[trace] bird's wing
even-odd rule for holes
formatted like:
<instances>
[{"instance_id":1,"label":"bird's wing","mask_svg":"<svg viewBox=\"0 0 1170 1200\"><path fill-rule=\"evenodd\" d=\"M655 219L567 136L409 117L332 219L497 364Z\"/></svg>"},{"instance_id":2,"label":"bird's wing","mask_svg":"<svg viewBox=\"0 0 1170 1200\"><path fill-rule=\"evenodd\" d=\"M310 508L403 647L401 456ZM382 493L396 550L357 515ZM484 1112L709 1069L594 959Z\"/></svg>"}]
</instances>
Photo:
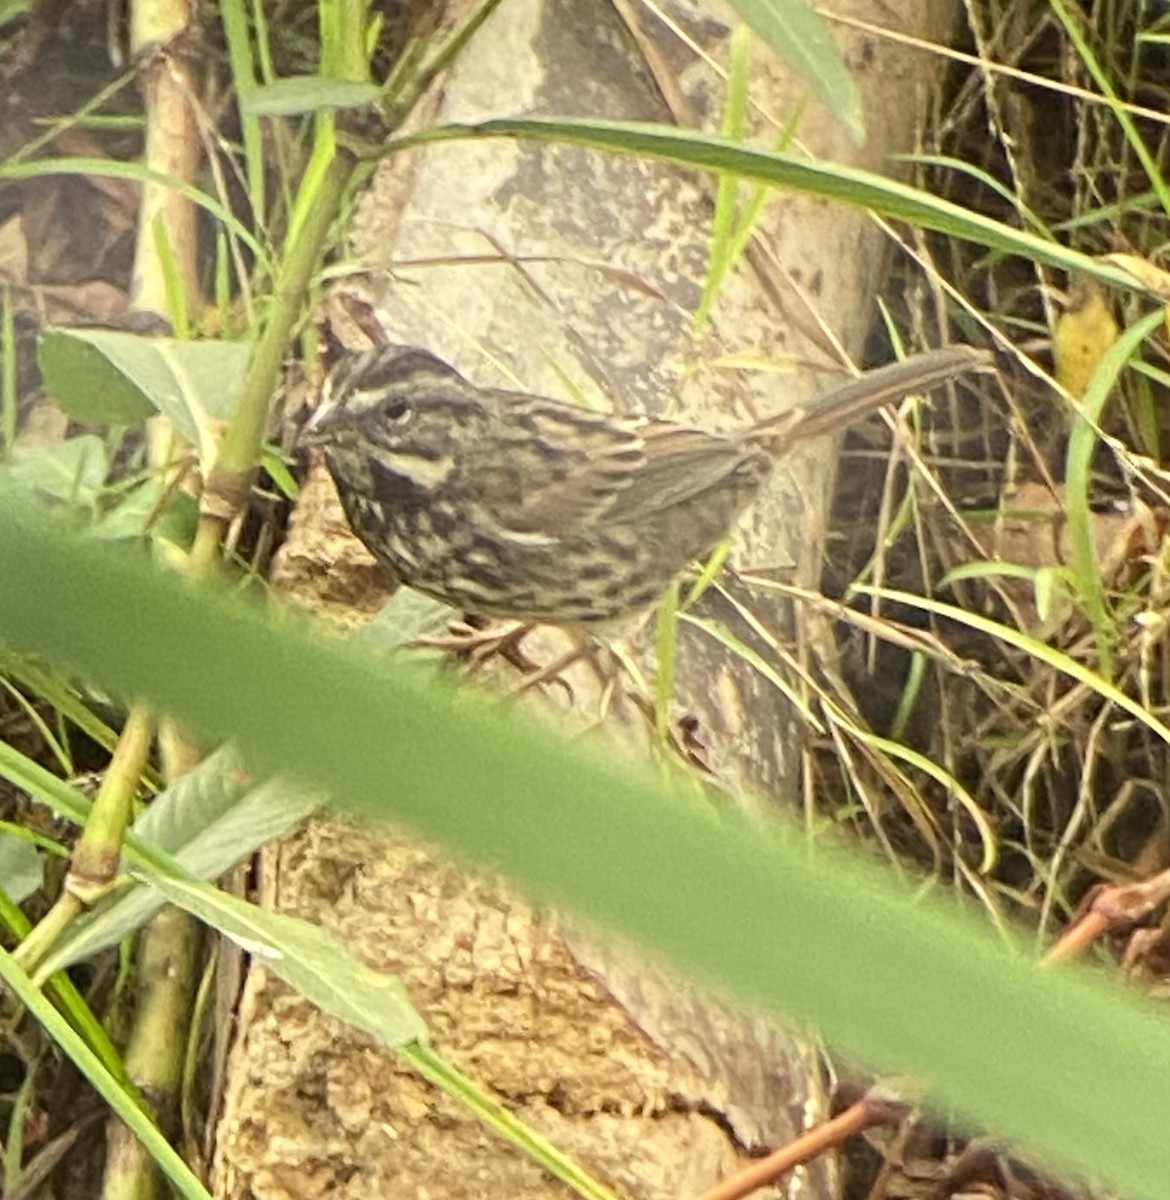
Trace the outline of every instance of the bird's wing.
<instances>
[{"instance_id":1,"label":"bird's wing","mask_svg":"<svg viewBox=\"0 0 1170 1200\"><path fill-rule=\"evenodd\" d=\"M488 439L480 440L468 462L476 498L489 518L518 533L545 534L550 540L587 529L606 517L607 509L640 478L646 458L638 423L544 399L510 395L502 399Z\"/></svg>"},{"instance_id":2,"label":"bird's wing","mask_svg":"<svg viewBox=\"0 0 1170 1200\"><path fill-rule=\"evenodd\" d=\"M681 505L704 495L714 497L728 486L744 490L745 496L759 485L770 469L770 458L759 449L702 429L669 421L647 421L642 430L645 448L645 461L627 487L615 497L608 514L611 519L624 522L637 520L671 507Z\"/></svg>"}]
</instances>

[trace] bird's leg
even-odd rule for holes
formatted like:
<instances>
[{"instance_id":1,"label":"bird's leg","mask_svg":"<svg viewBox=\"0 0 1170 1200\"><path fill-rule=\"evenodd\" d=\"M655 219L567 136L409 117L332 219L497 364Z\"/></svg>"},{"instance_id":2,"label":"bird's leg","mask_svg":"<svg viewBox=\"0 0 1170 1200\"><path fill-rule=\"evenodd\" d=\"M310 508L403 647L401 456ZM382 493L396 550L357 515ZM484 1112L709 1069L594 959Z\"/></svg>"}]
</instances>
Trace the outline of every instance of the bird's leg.
<instances>
[{"instance_id":1,"label":"bird's leg","mask_svg":"<svg viewBox=\"0 0 1170 1200\"><path fill-rule=\"evenodd\" d=\"M476 668L497 654L524 672L539 670L539 665L522 653L521 644L524 638L534 627L531 623L514 621L479 623L476 618L469 618L464 621L452 624L449 634L438 636L425 636L412 639L408 644L410 648L448 650L467 656Z\"/></svg>"},{"instance_id":2,"label":"bird's leg","mask_svg":"<svg viewBox=\"0 0 1170 1200\"><path fill-rule=\"evenodd\" d=\"M494 643L482 637L477 646L470 652L470 660L473 668L477 668L491 658L498 656L519 670L526 673L537 670L540 665L524 652L522 647L523 639L536 627L529 622L514 623L510 628L497 625ZM491 632L488 628L481 633Z\"/></svg>"},{"instance_id":3,"label":"bird's leg","mask_svg":"<svg viewBox=\"0 0 1170 1200\"><path fill-rule=\"evenodd\" d=\"M510 690L512 695L520 695L548 682L558 682L568 690L572 699L572 690L568 682L561 677L563 672L583 658L593 663L592 650L589 640L573 635L573 644L567 651L543 666L533 664L533 668L520 683Z\"/></svg>"},{"instance_id":4,"label":"bird's leg","mask_svg":"<svg viewBox=\"0 0 1170 1200\"><path fill-rule=\"evenodd\" d=\"M604 719L615 694L619 677L624 673L636 682L645 683L627 646L619 642L613 643L575 629L564 629L565 633L572 639L572 645L562 654L523 680L513 690L513 694L521 694L550 681L560 682L572 694L572 690L562 676L568 668L583 660L587 664L601 688L598 703L598 719Z\"/></svg>"},{"instance_id":5,"label":"bird's leg","mask_svg":"<svg viewBox=\"0 0 1170 1200\"><path fill-rule=\"evenodd\" d=\"M569 651L543 666L523 651L523 639L537 626L530 622L480 622L476 617L470 617L453 626L447 636L415 638L409 643L410 647L446 650L465 656L473 673L494 657L499 657L524 674L524 679L508 694L519 694L548 682L555 682L564 687L572 700L572 688L560 675L570 665L588 652L577 638Z\"/></svg>"}]
</instances>

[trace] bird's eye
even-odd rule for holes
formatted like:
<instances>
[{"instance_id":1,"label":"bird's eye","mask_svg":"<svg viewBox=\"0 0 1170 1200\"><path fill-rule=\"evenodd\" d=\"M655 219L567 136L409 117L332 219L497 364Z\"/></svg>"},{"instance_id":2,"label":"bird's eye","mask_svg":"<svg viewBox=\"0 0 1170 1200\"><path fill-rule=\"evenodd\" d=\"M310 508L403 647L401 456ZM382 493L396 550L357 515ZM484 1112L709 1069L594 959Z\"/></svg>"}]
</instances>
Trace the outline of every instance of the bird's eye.
<instances>
[{"instance_id":1,"label":"bird's eye","mask_svg":"<svg viewBox=\"0 0 1170 1200\"><path fill-rule=\"evenodd\" d=\"M404 421L409 415L409 406L405 398L396 398L387 402L383 408L383 416L388 420L396 422Z\"/></svg>"}]
</instances>

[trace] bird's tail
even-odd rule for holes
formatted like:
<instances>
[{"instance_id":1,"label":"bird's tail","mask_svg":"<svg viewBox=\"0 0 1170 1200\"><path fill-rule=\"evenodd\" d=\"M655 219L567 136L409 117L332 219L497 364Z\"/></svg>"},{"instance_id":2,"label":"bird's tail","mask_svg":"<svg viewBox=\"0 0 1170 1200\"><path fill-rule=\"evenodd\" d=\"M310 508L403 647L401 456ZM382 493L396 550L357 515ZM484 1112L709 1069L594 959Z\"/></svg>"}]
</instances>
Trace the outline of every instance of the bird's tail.
<instances>
[{"instance_id":1,"label":"bird's tail","mask_svg":"<svg viewBox=\"0 0 1170 1200\"><path fill-rule=\"evenodd\" d=\"M868 372L857 378L812 398L805 404L759 422L749 430L749 439L767 444L775 440L790 441L814 437L840 428L861 416L885 404L900 400L908 394L927 391L970 371L990 365L993 359L989 352L966 346L955 346L922 353Z\"/></svg>"}]
</instances>

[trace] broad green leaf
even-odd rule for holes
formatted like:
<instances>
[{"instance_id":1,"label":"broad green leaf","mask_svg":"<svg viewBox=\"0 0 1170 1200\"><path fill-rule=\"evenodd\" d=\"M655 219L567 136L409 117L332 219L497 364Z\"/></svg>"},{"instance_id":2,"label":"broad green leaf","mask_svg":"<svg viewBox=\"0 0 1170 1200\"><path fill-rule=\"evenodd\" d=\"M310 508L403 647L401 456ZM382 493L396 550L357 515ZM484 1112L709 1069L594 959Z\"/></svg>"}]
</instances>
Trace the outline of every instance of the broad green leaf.
<instances>
[{"instance_id":1,"label":"broad green leaf","mask_svg":"<svg viewBox=\"0 0 1170 1200\"><path fill-rule=\"evenodd\" d=\"M409 1001L401 981L395 976L369 968L329 932L306 921L259 908L211 887L156 875L150 881L168 900L205 921L265 964L272 972L325 1011L369 1033L391 1048L427 1039L426 1025Z\"/></svg>"},{"instance_id":2,"label":"broad green leaf","mask_svg":"<svg viewBox=\"0 0 1170 1200\"><path fill-rule=\"evenodd\" d=\"M43 864L41 856L28 840L5 833L0 833L0 884L9 900L18 905L40 889L43 878Z\"/></svg>"},{"instance_id":3,"label":"broad green leaf","mask_svg":"<svg viewBox=\"0 0 1170 1200\"><path fill-rule=\"evenodd\" d=\"M39 341L38 358L46 389L73 419L90 425L131 426L141 423L157 412L157 407L126 374L114 368L101 344L110 336L125 340L132 335L86 330L56 330L46 332ZM133 336L132 341L137 343L146 339Z\"/></svg>"},{"instance_id":4,"label":"broad green leaf","mask_svg":"<svg viewBox=\"0 0 1170 1200\"><path fill-rule=\"evenodd\" d=\"M104 441L93 435L82 435L30 451L19 450L10 466L0 469L13 482L45 499L88 510L93 510L108 473L108 460Z\"/></svg>"},{"instance_id":5,"label":"broad green leaf","mask_svg":"<svg viewBox=\"0 0 1170 1200\"><path fill-rule=\"evenodd\" d=\"M256 784L241 773L238 755L221 751L162 794L133 826L127 859L149 877L153 866L148 856L156 848L173 857L177 866L196 880L215 879L232 869L268 842L291 831L316 809L324 798L286 779L276 778ZM146 923L165 902L159 891L137 881L127 881L74 925L58 943L43 966L45 972L57 971L119 942Z\"/></svg>"},{"instance_id":6,"label":"broad green leaf","mask_svg":"<svg viewBox=\"0 0 1170 1200\"><path fill-rule=\"evenodd\" d=\"M138 423L157 412L167 416L188 442L197 447L204 462L210 461L213 447L212 421L225 421L233 411L240 392L251 348L243 343L216 341L185 341L141 336L119 331L87 329L60 329L47 332L41 339L39 357L47 388L73 418L91 424L127 425Z\"/></svg>"},{"instance_id":7,"label":"broad green leaf","mask_svg":"<svg viewBox=\"0 0 1170 1200\"><path fill-rule=\"evenodd\" d=\"M242 758L237 749L229 745L220 748L204 759L155 798L132 825L133 833L168 853L176 854L192 839L225 814L231 812L245 794L255 786L255 782L247 772Z\"/></svg>"},{"instance_id":8,"label":"broad green leaf","mask_svg":"<svg viewBox=\"0 0 1170 1200\"><path fill-rule=\"evenodd\" d=\"M148 533L183 547L190 546L196 530L198 519L198 501L187 492L180 489L171 496L162 512L157 512L163 485L161 480L150 480L133 489L95 523L91 531L93 536L113 541L139 539Z\"/></svg>"},{"instance_id":9,"label":"broad green leaf","mask_svg":"<svg viewBox=\"0 0 1170 1200\"><path fill-rule=\"evenodd\" d=\"M352 636L354 642L384 651L397 650L418 638L440 638L449 634L451 623L460 616L449 606L410 588L400 587L372 619L357 629Z\"/></svg>"}]
</instances>

